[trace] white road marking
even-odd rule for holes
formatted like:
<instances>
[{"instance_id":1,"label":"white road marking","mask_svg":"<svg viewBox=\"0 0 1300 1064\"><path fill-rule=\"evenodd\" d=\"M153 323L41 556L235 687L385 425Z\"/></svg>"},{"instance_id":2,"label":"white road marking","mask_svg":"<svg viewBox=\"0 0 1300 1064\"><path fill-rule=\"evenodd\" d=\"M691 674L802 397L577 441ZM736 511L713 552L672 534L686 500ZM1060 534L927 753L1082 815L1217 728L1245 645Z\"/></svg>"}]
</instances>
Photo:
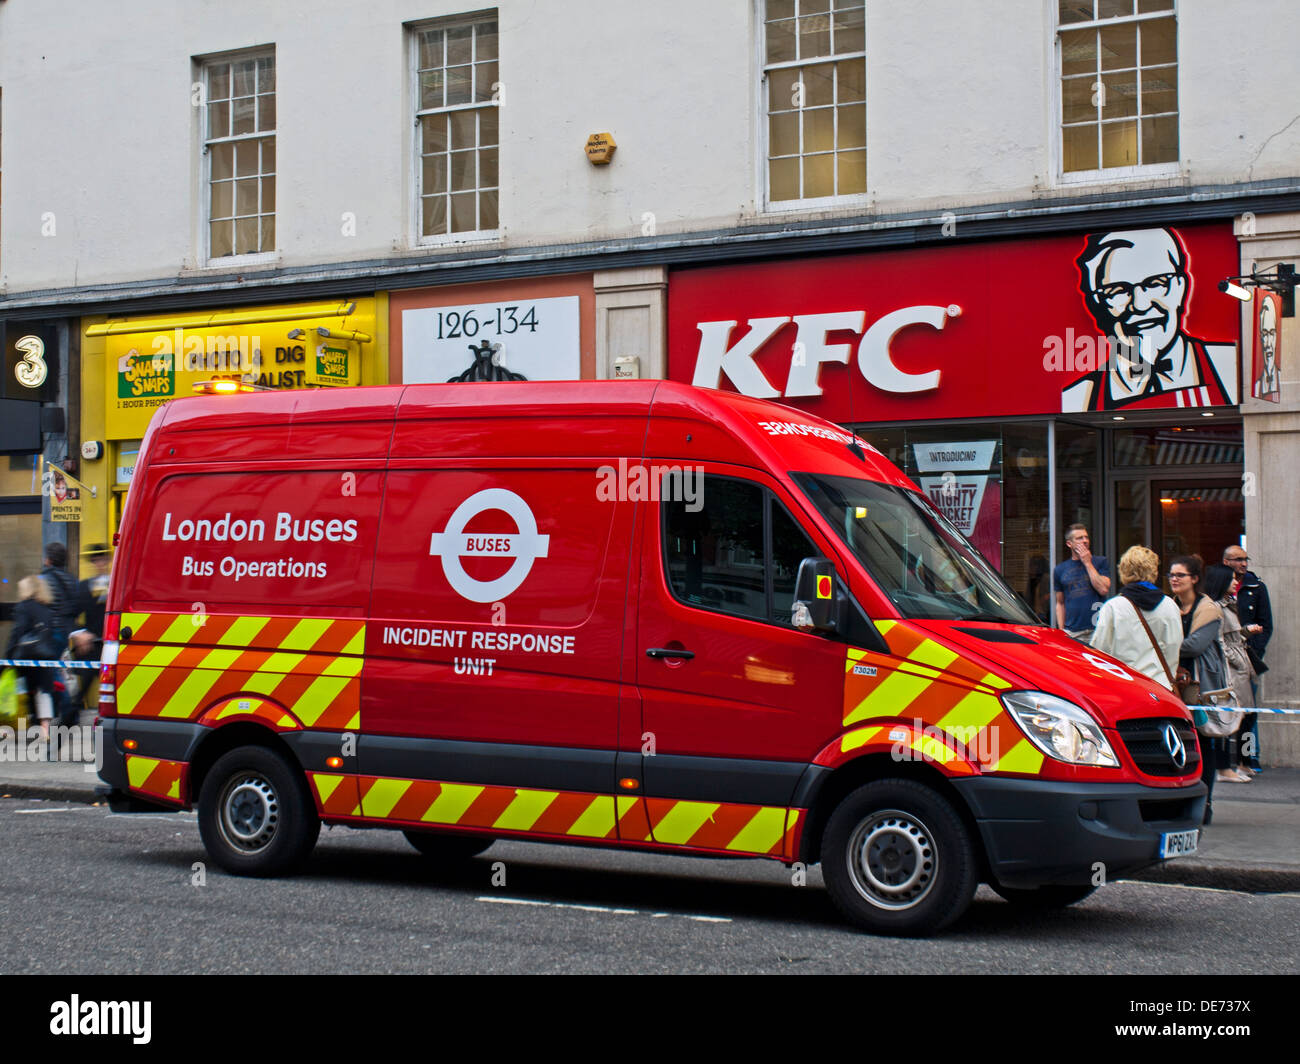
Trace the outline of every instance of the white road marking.
<instances>
[{"instance_id":1,"label":"white road marking","mask_svg":"<svg viewBox=\"0 0 1300 1064\"><path fill-rule=\"evenodd\" d=\"M57 813L73 811L84 807L64 807L62 808L40 809L27 809L15 810L15 814L30 814Z\"/></svg>"},{"instance_id":2,"label":"white road marking","mask_svg":"<svg viewBox=\"0 0 1300 1064\"><path fill-rule=\"evenodd\" d=\"M663 913L665 912L647 913L641 910L568 903L559 903L528 899L492 896L479 896L475 900L480 902L530 906L604 913L619 915L649 915L656 918L678 915L694 921L716 923L732 923L730 918L696 915Z\"/></svg>"}]
</instances>

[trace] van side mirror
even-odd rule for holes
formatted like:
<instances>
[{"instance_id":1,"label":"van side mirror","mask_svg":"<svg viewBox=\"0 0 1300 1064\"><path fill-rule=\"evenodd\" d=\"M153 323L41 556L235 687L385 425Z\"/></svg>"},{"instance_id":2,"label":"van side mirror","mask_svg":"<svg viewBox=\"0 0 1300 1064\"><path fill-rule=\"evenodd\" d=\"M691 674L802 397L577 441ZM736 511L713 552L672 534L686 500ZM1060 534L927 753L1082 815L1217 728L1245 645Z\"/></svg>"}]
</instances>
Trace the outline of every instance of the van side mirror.
<instances>
[{"instance_id":1,"label":"van side mirror","mask_svg":"<svg viewBox=\"0 0 1300 1064\"><path fill-rule=\"evenodd\" d=\"M809 557L802 560L798 570L795 587L795 600L792 606L792 626L801 631L816 632L835 632L841 630L846 600L843 592L837 585L834 564L826 558Z\"/></svg>"}]
</instances>

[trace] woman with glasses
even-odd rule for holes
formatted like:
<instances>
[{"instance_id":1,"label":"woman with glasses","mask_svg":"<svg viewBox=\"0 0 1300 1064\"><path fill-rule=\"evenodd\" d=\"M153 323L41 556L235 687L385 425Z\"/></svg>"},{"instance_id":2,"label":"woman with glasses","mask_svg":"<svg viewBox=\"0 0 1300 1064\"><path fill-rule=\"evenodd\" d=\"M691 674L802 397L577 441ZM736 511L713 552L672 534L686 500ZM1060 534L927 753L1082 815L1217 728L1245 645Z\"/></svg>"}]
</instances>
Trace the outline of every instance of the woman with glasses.
<instances>
[{"instance_id":1,"label":"woman with glasses","mask_svg":"<svg viewBox=\"0 0 1300 1064\"><path fill-rule=\"evenodd\" d=\"M1239 706L1252 706L1252 682L1254 671L1246 651L1245 633L1238 617L1237 605L1231 594L1234 572L1226 565L1211 565L1206 570L1204 587L1205 595L1218 604L1222 612L1221 646L1224 654L1228 684ZM1238 763L1238 736L1246 724L1242 724L1231 736L1225 737L1220 766L1216 776L1219 782L1251 782L1252 776L1242 770Z\"/></svg>"},{"instance_id":2,"label":"woman with glasses","mask_svg":"<svg viewBox=\"0 0 1300 1064\"><path fill-rule=\"evenodd\" d=\"M1184 636L1176 679L1180 689L1192 683L1199 685L1197 690L1212 691L1227 687L1226 666L1219 640L1222 623L1222 612L1219 606L1199 590L1198 586L1203 576L1203 567L1200 557L1184 555L1172 559L1168 575L1172 596L1180 611ZM1208 788L1204 824L1210 824L1212 815L1211 802L1214 782L1221 758L1222 740L1202 737L1202 779Z\"/></svg>"}]
</instances>

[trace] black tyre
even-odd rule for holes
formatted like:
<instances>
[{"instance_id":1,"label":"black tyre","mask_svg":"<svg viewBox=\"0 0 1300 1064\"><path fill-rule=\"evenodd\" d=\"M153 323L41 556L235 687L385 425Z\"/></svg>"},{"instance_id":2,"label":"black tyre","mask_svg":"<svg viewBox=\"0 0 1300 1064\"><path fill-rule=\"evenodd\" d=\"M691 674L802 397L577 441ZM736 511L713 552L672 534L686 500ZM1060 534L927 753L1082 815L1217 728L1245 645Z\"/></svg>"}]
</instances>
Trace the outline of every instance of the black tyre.
<instances>
[{"instance_id":1,"label":"black tyre","mask_svg":"<svg viewBox=\"0 0 1300 1064\"><path fill-rule=\"evenodd\" d=\"M304 778L278 754L264 747L251 746L234 749L219 758L206 775L200 794L198 816L201 838L211 858L226 871L244 876L272 876L292 871L305 861L319 836L320 824Z\"/></svg>"},{"instance_id":2,"label":"black tyre","mask_svg":"<svg viewBox=\"0 0 1300 1064\"><path fill-rule=\"evenodd\" d=\"M832 813L824 830L821 856L824 878L830 895L844 916L857 927L873 933L917 937L933 934L955 921L968 908L977 885L977 862L968 831L950 804L931 788L909 780L893 779L868 783L849 794Z\"/></svg>"},{"instance_id":3,"label":"black tyre","mask_svg":"<svg viewBox=\"0 0 1300 1064\"><path fill-rule=\"evenodd\" d=\"M424 856L441 861L455 861L469 859L485 851L496 841L494 838L471 835L458 835L407 830L403 833L412 846Z\"/></svg>"},{"instance_id":4,"label":"black tyre","mask_svg":"<svg viewBox=\"0 0 1300 1064\"><path fill-rule=\"evenodd\" d=\"M1097 889L1093 886L1047 885L1033 889L1008 888L992 881L989 886L1000 896L1010 903L1026 908L1046 909L1061 908L1074 904L1090 896Z\"/></svg>"}]
</instances>

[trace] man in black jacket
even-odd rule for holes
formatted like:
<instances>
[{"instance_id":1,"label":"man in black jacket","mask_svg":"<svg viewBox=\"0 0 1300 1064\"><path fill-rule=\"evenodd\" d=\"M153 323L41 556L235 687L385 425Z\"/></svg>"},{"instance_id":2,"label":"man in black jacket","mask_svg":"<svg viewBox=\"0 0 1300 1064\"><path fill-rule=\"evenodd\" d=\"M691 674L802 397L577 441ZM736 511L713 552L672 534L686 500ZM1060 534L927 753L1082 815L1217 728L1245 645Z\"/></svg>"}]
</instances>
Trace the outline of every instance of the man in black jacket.
<instances>
[{"instance_id":1,"label":"man in black jacket","mask_svg":"<svg viewBox=\"0 0 1300 1064\"><path fill-rule=\"evenodd\" d=\"M53 542L45 545L44 566L40 574L49 589L52 600L51 610L54 619L55 637L59 657L64 658L67 653L69 636L75 625L75 619L80 611L77 580L66 570L67 550L63 543ZM63 725L75 724L77 711L67 693L67 673L60 669L55 672L55 712L56 722Z\"/></svg>"},{"instance_id":2,"label":"man in black jacket","mask_svg":"<svg viewBox=\"0 0 1300 1064\"><path fill-rule=\"evenodd\" d=\"M1235 576L1229 592L1236 599L1238 619L1246 636L1247 646L1258 663L1262 663L1266 647L1273 630L1270 599L1266 585L1247 566L1250 558L1241 546L1231 545L1224 549L1223 560L1234 572ZM1241 763L1259 772L1257 714L1247 714L1235 738L1243 743ZM1258 677L1251 677L1252 692L1258 705ZM1248 732L1252 737L1252 745L1248 753L1244 743Z\"/></svg>"}]
</instances>

